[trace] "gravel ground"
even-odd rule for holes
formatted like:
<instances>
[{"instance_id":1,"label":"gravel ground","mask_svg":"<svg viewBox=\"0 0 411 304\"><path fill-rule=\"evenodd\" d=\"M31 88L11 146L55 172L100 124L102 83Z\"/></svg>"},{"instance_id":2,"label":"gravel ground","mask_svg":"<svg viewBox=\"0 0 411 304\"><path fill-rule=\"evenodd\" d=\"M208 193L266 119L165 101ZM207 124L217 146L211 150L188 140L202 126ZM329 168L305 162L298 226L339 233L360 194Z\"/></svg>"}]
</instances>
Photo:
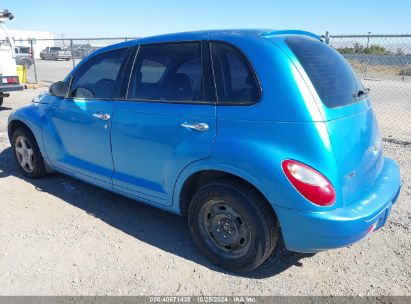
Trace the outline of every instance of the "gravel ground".
<instances>
[{"instance_id":1,"label":"gravel ground","mask_svg":"<svg viewBox=\"0 0 411 304\"><path fill-rule=\"evenodd\" d=\"M190 238L186 223L186 219L163 212L59 174L33 181L23 178L14 163L6 131L7 118L11 111L28 103L39 90L27 90L11 95L0 110L0 295L211 295L411 295L411 177L411 144L405 140L399 141L390 136L384 143L385 154L394 158L401 166L403 181L402 193L386 226L358 243L346 248L311 255L288 252L280 241L275 254L260 269L244 276L225 272L213 266L200 256Z\"/></svg>"}]
</instances>

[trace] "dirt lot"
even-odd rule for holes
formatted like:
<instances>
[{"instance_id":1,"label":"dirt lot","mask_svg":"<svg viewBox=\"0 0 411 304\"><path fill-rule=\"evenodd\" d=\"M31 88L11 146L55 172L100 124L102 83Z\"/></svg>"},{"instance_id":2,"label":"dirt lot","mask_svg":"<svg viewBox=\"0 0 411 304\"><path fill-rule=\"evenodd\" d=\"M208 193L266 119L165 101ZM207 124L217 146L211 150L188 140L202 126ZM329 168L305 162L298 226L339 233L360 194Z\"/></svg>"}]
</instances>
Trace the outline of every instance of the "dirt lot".
<instances>
[{"instance_id":1,"label":"dirt lot","mask_svg":"<svg viewBox=\"0 0 411 304\"><path fill-rule=\"evenodd\" d=\"M386 226L362 241L350 247L311 255L287 252L280 241L276 252L261 269L247 275L238 275L222 271L209 263L199 254L191 241L185 219L172 215L58 174L36 181L27 180L19 173L13 159L6 131L7 118L12 110L29 103L38 90L28 90L12 95L0 110L0 295L97 295L284 295L411 295L411 144L403 140L398 143L393 132L384 143L385 153L399 162L402 171L403 183L402 193ZM405 115L402 107L389 107L398 110L398 116ZM384 121L396 120L395 115ZM380 119L382 129L386 127Z\"/></svg>"}]
</instances>

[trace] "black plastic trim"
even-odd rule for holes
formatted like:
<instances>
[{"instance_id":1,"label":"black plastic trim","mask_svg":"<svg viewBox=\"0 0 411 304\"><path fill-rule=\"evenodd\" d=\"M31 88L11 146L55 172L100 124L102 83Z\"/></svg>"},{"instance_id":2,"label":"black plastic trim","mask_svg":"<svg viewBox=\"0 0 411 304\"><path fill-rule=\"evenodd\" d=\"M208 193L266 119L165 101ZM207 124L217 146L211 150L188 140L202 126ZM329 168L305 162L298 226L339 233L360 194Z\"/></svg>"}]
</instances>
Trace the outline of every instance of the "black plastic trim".
<instances>
[{"instance_id":1,"label":"black plastic trim","mask_svg":"<svg viewBox=\"0 0 411 304\"><path fill-rule=\"evenodd\" d=\"M263 93L261 83L254 68L251 63L249 59L240 48L232 44L225 41L219 40L210 40L210 52L211 62L212 60L212 44L215 43L224 44L229 46L233 48L239 52L244 58L251 71L253 75L254 80L258 87L258 97L256 100L250 101L219 101L218 98L218 94L216 90L217 101L217 105L222 106L248 106L253 105L261 101ZM214 84L215 82L215 77L213 77L214 81ZM215 83L215 88L216 88L216 84ZM214 71L213 74L214 76Z\"/></svg>"}]
</instances>

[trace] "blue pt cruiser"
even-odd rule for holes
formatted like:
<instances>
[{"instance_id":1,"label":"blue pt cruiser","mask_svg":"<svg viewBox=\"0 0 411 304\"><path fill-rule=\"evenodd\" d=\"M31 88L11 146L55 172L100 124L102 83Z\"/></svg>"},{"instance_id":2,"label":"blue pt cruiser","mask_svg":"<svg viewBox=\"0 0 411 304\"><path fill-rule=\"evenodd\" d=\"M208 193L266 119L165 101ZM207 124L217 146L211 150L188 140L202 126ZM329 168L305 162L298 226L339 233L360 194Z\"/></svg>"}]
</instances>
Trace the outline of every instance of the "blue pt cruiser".
<instances>
[{"instance_id":1,"label":"blue pt cruiser","mask_svg":"<svg viewBox=\"0 0 411 304\"><path fill-rule=\"evenodd\" d=\"M31 104L14 112L9 119L8 132L16 160L25 176L36 179L54 171L60 172L134 199L187 217L192 236L202 254L218 265L233 271L246 271L256 268L271 255L281 234L288 250L300 252L316 252L354 243L385 224L399 193L400 183L399 169L395 162L383 156L381 138L367 91L344 58L314 34L302 31L223 30L171 34L134 40L99 49L81 62L65 79L52 85L49 91L36 97Z\"/></svg>"}]
</instances>

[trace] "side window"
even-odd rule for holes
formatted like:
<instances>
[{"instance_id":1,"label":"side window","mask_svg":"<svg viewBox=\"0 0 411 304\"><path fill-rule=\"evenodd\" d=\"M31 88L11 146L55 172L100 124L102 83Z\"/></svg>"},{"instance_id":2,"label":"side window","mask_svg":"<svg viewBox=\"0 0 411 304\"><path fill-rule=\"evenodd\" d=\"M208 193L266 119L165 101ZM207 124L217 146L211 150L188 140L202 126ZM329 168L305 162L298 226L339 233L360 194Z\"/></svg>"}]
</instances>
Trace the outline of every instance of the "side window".
<instances>
[{"instance_id":1,"label":"side window","mask_svg":"<svg viewBox=\"0 0 411 304\"><path fill-rule=\"evenodd\" d=\"M172 43L148 45L141 45L138 52L132 74L127 98L129 99L171 102L178 101L204 101L203 71L201 57L201 45L197 42L188 42L186 43Z\"/></svg>"},{"instance_id":2,"label":"side window","mask_svg":"<svg viewBox=\"0 0 411 304\"><path fill-rule=\"evenodd\" d=\"M120 70L127 55L127 49L116 50L111 51L95 56L83 64L75 73L71 83L70 93L69 97L74 97L91 99L96 98L103 98L110 99L114 97L115 93L115 89Z\"/></svg>"},{"instance_id":3,"label":"side window","mask_svg":"<svg viewBox=\"0 0 411 304\"><path fill-rule=\"evenodd\" d=\"M237 49L229 45L222 43L211 42L211 52L218 99L219 102L244 102L249 103L256 102L260 96L260 91L255 74L252 70L250 65L244 55L240 53Z\"/></svg>"},{"instance_id":4,"label":"side window","mask_svg":"<svg viewBox=\"0 0 411 304\"><path fill-rule=\"evenodd\" d=\"M158 83L163 75L165 71L166 67L166 64L154 58L147 58L143 60L141 68L141 76L142 74L141 82L144 83Z\"/></svg>"}]
</instances>

